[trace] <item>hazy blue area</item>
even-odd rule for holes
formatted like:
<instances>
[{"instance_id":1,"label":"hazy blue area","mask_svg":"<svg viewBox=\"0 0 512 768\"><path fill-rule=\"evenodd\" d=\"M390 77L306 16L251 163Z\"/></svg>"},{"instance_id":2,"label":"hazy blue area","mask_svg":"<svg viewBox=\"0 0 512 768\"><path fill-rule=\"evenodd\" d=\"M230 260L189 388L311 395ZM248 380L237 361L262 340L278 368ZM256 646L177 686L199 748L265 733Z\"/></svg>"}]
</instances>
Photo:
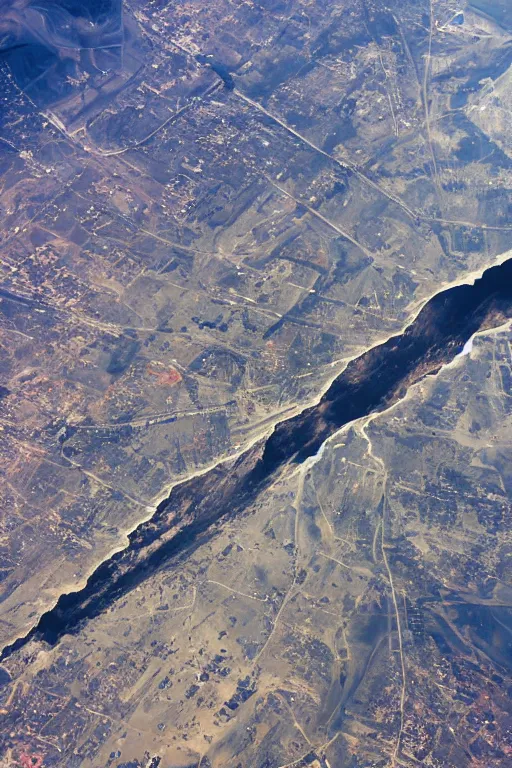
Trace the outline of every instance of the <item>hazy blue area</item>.
<instances>
[{"instance_id":1,"label":"hazy blue area","mask_svg":"<svg viewBox=\"0 0 512 768\"><path fill-rule=\"evenodd\" d=\"M121 61L120 53L123 42L122 9L122 0L31 0L27 3L22 0L0 0L0 53L7 62L17 83L38 106L44 107L67 96L71 88L70 79L79 78L85 73L91 75L108 71L115 68Z\"/></svg>"},{"instance_id":2,"label":"hazy blue area","mask_svg":"<svg viewBox=\"0 0 512 768\"><path fill-rule=\"evenodd\" d=\"M505 29L511 31L512 29L512 17L511 8L509 0L474 0L469 4L469 8L472 8L479 12L483 13L487 16L495 21Z\"/></svg>"}]
</instances>

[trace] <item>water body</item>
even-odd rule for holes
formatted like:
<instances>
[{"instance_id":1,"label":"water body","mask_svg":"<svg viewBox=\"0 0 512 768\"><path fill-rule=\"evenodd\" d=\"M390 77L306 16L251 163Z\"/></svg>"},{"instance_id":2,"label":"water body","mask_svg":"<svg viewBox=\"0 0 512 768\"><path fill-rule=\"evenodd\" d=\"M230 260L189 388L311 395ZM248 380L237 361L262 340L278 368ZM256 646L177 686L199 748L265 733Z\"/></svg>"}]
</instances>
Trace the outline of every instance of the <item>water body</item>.
<instances>
[{"instance_id":1,"label":"water body","mask_svg":"<svg viewBox=\"0 0 512 768\"><path fill-rule=\"evenodd\" d=\"M463 350L466 343L484 324L488 326L512 315L512 259L503 264L489 269L472 285L457 286L440 293L428 302L416 319L403 333L370 350L348 365L317 404L297 416L279 424L267 440L253 447L237 460L228 462L203 475L176 486L156 510L151 519L141 524L130 534L128 547L101 564L93 573L83 589L61 596L55 607L43 614L38 623L28 634L3 650L1 661L33 639L55 644L63 634L77 632L84 623L96 616L148 578L159 568L176 564L214 534L217 523L244 512L287 465L299 463L316 454L327 438L344 425L376 411L381 411L402 397L412 383L437 370Z\"/></svg>"}]
</instances>

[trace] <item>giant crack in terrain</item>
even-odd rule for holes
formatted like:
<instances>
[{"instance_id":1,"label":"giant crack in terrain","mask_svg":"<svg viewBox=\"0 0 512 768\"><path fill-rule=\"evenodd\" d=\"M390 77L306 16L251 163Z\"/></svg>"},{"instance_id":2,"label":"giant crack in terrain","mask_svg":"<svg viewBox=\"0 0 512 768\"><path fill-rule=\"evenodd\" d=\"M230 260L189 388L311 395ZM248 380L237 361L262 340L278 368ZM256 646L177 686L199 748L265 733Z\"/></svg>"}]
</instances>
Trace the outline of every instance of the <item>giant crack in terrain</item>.
<instances>
[{"instance_id":1,"label":"giant crack in terrain","mask_svg":"<svg viewBox=\"0 0 512 768\"><path fill-rule=\"evenodd\" d=\"M115 601L135 588L170 559L186 555L216 533L214 524L244 511L263 490L275 482L280 470L289 465L301 463L318 452L324 441L345 425L387 407L402 398L410 385L453 359L464 343L478 330L498 325L512 315L512 258L499 265L489 268L472 284L459 285L440 292L430 300L404 332L369 350L351 362L334 381L318 403L298 415L278 424L268 439L255 445L235 460L229 460L206 473L175 486L167 498L160 503L150 519L143 522L129 534L129 545L99 565L81 590L61 595L54 607L44 613L28 633L3 649L0 660L4 660L33 639L55 644L64 634L75 632L88 620L102 613Z\"/></svg>"}]
</instances>

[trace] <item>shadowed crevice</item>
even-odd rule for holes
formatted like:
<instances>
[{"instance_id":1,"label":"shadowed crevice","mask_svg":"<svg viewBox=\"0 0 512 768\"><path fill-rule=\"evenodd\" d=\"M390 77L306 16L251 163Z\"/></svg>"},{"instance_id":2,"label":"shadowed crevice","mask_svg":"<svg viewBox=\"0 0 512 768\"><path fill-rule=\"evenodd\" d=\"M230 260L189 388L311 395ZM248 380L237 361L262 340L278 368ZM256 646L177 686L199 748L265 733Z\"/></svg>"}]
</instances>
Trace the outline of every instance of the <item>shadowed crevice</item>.
<instances>
[{"instance_id":1,"label":"shadowed crevice","mask_svg":"<svg viewBox=\"0 0 512 768\"><path fill-rule=\"evenodd\" d=\"M204 474L175 486L167 498L159 504L151 518L137 527L130 535L127 547L98 566L82 589L61 596L55 606L44 614L29 633L4 648L0 661L5 659L34 638L54 645L64 634L75 633L89 620L97 616L164 566L173 565L215 534L216 526L229 518L243 513L275 479L280 470L291 463L299 463L316 454L324 441L343 426L377 411L381 411L403 397L410 385L453 359L465 342L479 329L498 325L512 315L512 259L499 266L490 268L472 285L461 285L441 292L431 299L404 332L371 349L352 362L335 380L319 402L295 417L278 424L268 439L252 447L236 460L229 460Z\"/></svg>"}]
</instances>

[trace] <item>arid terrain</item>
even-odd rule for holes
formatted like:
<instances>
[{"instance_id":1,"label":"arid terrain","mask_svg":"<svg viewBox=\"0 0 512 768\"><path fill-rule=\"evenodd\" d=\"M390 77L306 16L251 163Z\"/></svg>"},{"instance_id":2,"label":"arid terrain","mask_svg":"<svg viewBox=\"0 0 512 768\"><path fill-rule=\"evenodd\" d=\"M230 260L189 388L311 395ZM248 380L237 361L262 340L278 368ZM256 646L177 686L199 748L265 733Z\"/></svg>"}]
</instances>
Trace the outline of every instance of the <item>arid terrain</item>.
<instances>
[{"instance_id":1,"label":"arid terrain","mask_svg":"<svg viewBox=\"0 0 512 768\"><path fill-rule=\"evenodd\" d=\"M510 576L510 439L512 275L512 22L507 0L472 3L280 0L167 3L0 0L0 493L2 513L0 551L0 765L70 768L361 768L365 767L504 768L512 762L512 611Z\"/></svg>"}]
</instances>

